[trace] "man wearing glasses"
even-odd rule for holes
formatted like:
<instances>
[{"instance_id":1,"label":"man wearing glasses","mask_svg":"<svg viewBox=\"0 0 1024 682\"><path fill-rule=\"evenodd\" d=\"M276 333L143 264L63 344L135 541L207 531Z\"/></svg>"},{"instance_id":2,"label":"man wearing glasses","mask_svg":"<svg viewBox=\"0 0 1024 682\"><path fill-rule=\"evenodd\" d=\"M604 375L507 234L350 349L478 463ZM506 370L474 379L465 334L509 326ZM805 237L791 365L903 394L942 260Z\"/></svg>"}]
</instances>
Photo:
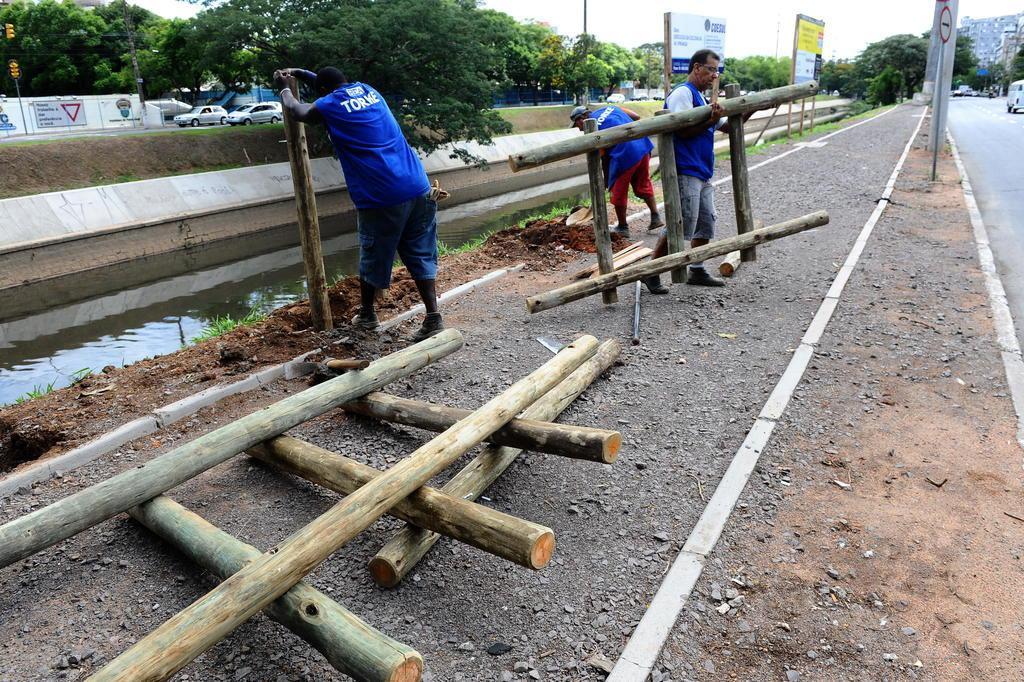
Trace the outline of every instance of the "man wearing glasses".
<instances>
[{"instance_id":1,"label":"man wearing glasses","mask_svg":"<svg viewBox=\"0 0 1024 682\"><path fill-rule=\"evenodd\" d=\"M675 135L674 144L685 239L689 240L692 249L706 244L714 237L716 218L713 187L710 181L714 171L714 135L716 130L729 132L728 122L723 117L723 108L716 102L710 105L712 113L707 127L692 128ZM720 57L713 50L703 49L694 53L690 61L688 79L666 97L665 108L673 112L683 111L708 104L702 93L710 87L717 88ZM691 285L721 287L725 282L707 272L702 262L689 265L686 281ZM668 293L656 275L645 282L648 288L653 293ZM663 233L651 258L657 258L667 254L667 238Z\"/></svg>"}]
</instances>

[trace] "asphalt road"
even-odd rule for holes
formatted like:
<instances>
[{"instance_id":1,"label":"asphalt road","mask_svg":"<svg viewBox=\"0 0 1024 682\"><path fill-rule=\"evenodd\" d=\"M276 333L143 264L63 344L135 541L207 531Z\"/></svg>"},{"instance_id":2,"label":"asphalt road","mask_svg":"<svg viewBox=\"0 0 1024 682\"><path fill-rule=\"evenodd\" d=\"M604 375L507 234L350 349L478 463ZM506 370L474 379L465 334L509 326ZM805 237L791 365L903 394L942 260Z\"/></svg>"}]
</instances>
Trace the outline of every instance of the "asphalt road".
<instances>
[{"instance_id":1,"label":"asphalt road","mask_svg":"<svg viewBox=\"0 0 1024 682\"><path fill-rule=\"evenodd\" d=\"M1006 99L959 98L950 100L948 125L957 143L990 237L991 245L1004 285L1020 339L1024 343L1024 262L1024 185L1020 182L1024 174L1024 110L1016 114L1006 113Z\"/></svg>"}]
</instances>

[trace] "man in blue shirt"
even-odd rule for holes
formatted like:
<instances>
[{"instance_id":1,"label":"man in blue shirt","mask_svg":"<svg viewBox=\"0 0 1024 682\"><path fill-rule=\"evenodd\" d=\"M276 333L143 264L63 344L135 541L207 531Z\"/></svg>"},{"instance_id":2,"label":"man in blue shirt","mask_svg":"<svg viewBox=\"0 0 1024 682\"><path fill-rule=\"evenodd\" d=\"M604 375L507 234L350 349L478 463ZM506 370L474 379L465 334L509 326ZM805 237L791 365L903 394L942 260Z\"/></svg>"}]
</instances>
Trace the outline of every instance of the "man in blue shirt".
<instances>
[{"instance_id":1,"label":"man in blue shirt","mask_svg":"<svg viewBox=\"0 0 1024 682\"><path fill-rule=\"evenodd\" d=\"M612 232L629 237L629 230L627 222L628 190L632 186L634 195L645 201L651 213L650 230L665 226L658 213L653 184L650 179L649 168L650 154L654 147L648 138L624 142L602 151L602 160L605 167L606 184L610 191L610 200L615 210L618 224L612 228ZM574 108L570 114L572 126L582 131L586 120L592 118L596 120L599 131L638 120L640 116L629 109L608 105L592 112L582 105Z\"/></svg>"},{"instance_id":2,"label":"man in blue shirt","mask_svg":"<svg viewBox=\"0 0 1024 682\"><path fill-rule=\"evenodd\" d=\"M716 129L728 133L730 129L727 121L723 119L723 109L718 102L711 104L711 115L707 126L688 129L675 135L674 144L685 239L690 241L691 249L707 244L714 236L716 221L713 186L710 181L714 171L714 137ZM707 105L702 93L710 87L718 88L719 55L711 50L703 49L694 53L690 61L688 79L681 85L676 87L666 99L665 108L673 112L683 111ZM688 267L687 284L705 286L724 287L724 281L709 274L702 263L693 263ZM662 235L651 258L658 258L667 254L667 237ZM658 277L646 281L649 289L655 292L668 293ZM746 113L744 120L751 115Z\"/></svg>"},{"instance_id":3,"label":"man in blue shirt","mask_svg":"<svg viewBox=\"0 0 1024 682\"><path fill-rule=\"evenodd\" d=\"M352 324L371 331L380 325L373 305L376 291L390 287L394 258L398 255L414 280L427 312L422 326L413 336L414 341L423 340L445 329L437 306L436 285L437 259L436 204L430 197L430 186L421 162L405 139L397 122L383 98L375 89L363 83L349 81L341 71L330 66L313 73L300 69L283 69L274 74L281 88L282 105L299 121L325 125L341 166L350 196L357 209L357 223L360 245L361 307ZM319 97L312 105L299 102L290 90L297 77L313 85Z\"/></svg>"}]
</instances>

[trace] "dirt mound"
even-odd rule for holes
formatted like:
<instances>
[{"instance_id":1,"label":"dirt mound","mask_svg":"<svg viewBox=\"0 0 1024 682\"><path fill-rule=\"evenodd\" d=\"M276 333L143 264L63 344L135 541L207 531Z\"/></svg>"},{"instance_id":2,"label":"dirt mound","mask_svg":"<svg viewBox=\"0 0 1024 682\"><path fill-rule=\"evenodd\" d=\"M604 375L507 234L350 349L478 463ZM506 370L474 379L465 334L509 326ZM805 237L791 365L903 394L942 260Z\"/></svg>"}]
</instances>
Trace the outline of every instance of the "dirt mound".
<instances>
[{"instance_id":1,"label":"dirt mound","mask_svg":"<svg viewBox=\"0 0 1024 682\"><path fill-rule=\"evenodd\" d=\"M65 433L29 422L12 422L0 417L0 472L8 470L22 463L34 460L65 439Z\"/></svg>"},{"instance_id":2,"label":"dirt mound","mask_svg":"<svg viewBox=\"0 0 1024 682\"><path fill-rule=\"evenodd\" d=\"M496 233L487 242L487 247L500 248L520 244L524 245L529 249L537 249L541 247L560 247L578 252L597 253L592 224L569 226L565 225L565 217L553 220L538 220L527 223L523 228L510 228ZM626 247L630 243L628 239L612 233L612 249L616 251Z\"/></svg>"},{"instance_id":3,"label":"dirt mound","mask_svg":"<svg viewBox=\"0 0 1024 682\"><path fill-rule=\"evenodd\" d=\"M403 267L394 272L391 287L377 292L376 308L379 316L384 320L421 302L414 281ZM358 277L350 276L340 280L328 290L332 316L338 325L346 323L356 314L360 305L360 286ZM311 326L308 301L300 301L274 311L265 323L265 327L284 326L287 332L305 329Z\"/></svg>"}]
</instances>

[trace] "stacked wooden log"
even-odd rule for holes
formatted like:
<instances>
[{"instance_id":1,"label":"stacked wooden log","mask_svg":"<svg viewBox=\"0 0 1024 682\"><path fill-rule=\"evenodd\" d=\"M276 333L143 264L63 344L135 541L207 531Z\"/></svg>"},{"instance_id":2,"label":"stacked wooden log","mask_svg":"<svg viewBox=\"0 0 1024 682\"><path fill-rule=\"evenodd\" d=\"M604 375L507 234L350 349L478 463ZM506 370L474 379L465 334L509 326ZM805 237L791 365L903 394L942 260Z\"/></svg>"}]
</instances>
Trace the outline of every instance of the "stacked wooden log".
<instances>
[{"instance_id":1,"label":"stacked wooden log","mask_svg":"<svg viewBox=\"0 0 1024 682\"><path fill-rule=\"evenodd\" d=\"M645 259L652 255L653 250L648 247L642 241L633 243L614 254L612 263L613 267L613 271L621 269L627 266ZM598 264L595 263L574 273L571 278L575 280L588 278L593 279L600 275Z\"/></svg>"},{"instance_id":2,"label":"stacked wooden log","mask_svg":"<svg viewBox=\"0 0 1024 682\"><path fill-rule=\"evenodd\" d=\"M395 585L442 534L535 571L548 565L556 545L552 529L478 504L474 501L526 449L605 464L615 462L622 438L617 432L550 422L617 359L619 344L583 336L479 409L471 411L400 398L374 391L460 348L462 336L452 329L366 366L347 362L347 372L192 441L146 463L0 527L0 565L7 565L123 511L222 581L209 594L182 611L88 678L94 680L161 680L167 678L261 610L316 647L336 669L358 680L420 680L424 662L418 652L378 631L327 596L302 582L303 577L382 515L389 514L409 523L371 562L371 574L382 585ZM334 507L265 553L233 537L161 493L243 451L287 473L294 474L346 496ZM336 406L357 414L440 433L386 472L281 433ZM428 480L485 439L492 443L440 490L424 485Z\"/></svg>"}]
</instances>

